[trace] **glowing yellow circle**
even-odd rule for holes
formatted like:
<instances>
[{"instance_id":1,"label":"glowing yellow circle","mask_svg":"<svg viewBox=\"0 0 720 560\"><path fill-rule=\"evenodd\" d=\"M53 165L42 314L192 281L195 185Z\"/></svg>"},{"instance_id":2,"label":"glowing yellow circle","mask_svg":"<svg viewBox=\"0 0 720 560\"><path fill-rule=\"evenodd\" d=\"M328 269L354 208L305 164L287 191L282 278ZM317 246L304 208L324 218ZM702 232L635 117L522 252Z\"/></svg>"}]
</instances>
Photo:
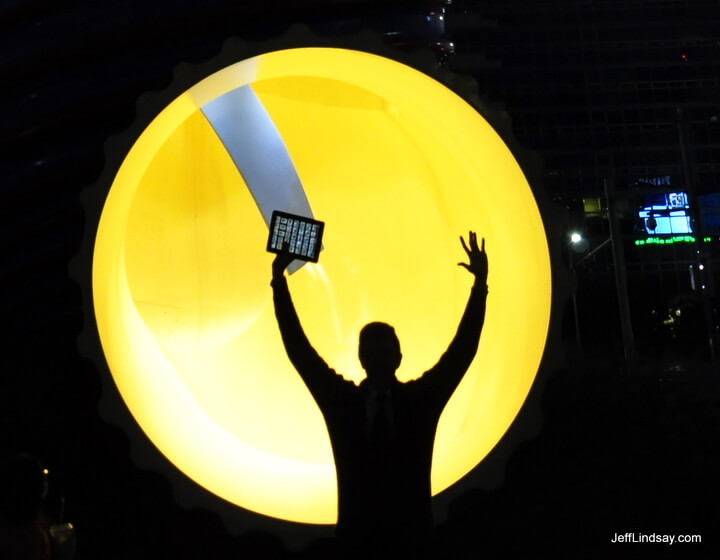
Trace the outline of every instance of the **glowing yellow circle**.
<instances>
[{"instance_id":1,"label":"glowing yellow circle","mask_svg":"<svg viewBox=\"0 0 720 560\"><path fill-rule=\"evenodd\" d=\"M371 319L395 325L405 355L397 377L410 380L434 365L453 336L469 292L472 277L455 263L465 259L457 237L472 228L485 237L490 263L488 308L478 356L442 415L436 437L432 476L433 494L442 491L471 470L495 446L517 414L537 373L548 329L551 294L550 259L540 214L526 179L508 148L485 120L457 95L422 73L385 58L350 50L310 48L273 52L232 65L200 82L168 105L144 131L126 157L109 191L98 228L93 261L93 292L96 318L103 349L119 392L141 428L166 457L200 485L235 504L272 517L310 523L333 523L337 512L333 458L321 415L284 353L273 314L269 283L271 256L264 251L267 229L243 180L199 108L232 89L251 84L281 134L303 184L315 216L327 223L321 263L304 267L290 278L291 290L307 334L328 363L357 383L364 377L357 358L357 333Z\"/></svg>"}]
</instances>

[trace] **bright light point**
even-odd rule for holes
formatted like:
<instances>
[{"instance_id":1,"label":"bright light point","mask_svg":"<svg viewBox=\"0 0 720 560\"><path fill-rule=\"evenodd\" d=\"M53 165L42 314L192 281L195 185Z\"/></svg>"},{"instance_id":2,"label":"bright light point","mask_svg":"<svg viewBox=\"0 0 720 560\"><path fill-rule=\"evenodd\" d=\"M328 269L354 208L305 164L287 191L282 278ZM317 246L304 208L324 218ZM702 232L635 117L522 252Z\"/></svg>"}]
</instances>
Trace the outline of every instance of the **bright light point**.
<instances>
[{"instance_id":1,"label":"bright light point","mask_svg":"<svg viewBox=\"0 0 720 560\"><path fill-rule=\"evenodd\" d=\"M581 234L577 232L573 232L571 235L571 239L570 237L572 243L579 243L583 238Z\"/></svg>"},{"instance_id":2,"label":"bright light point","mask_svg":"<svg viewBox=\"0 0 720 560\"><path fill-rule=\"evenodd\" d=\"M309 48L272 52L232 65L203 80L169 104L143 132L125 158L108 193L95 240L93 260L93 302L102 348L119 392L144 433L175 466L200 485L231 503L264 515L304 523L332 524L336 519L336 484L332 453L322 416L285 354L274 317L270 282L272 255L265 252L268 230L246 183L201 108L232 89L251 85L285 144L315 217L326 223L323 253L317 266L305 266L289 278L292 295L307 336L330 365L356 383L365 377L357 359L358 332L368 321L383 320L395 326L405 356L397 377L403 382L415 378L435 364L455 334L473 279L457 262L467 258L457 237L472 229L485 238L490 264L488 309L477 357L440 418L434 448L431 491L436 494L466 475L495 447L515 418L533 384L545 346L552 293L549 252L542 219L525 176L507 146L483 117L462 99L426 75L397 62L366 53L337 49Z\"/></svg>"}]
</instances>

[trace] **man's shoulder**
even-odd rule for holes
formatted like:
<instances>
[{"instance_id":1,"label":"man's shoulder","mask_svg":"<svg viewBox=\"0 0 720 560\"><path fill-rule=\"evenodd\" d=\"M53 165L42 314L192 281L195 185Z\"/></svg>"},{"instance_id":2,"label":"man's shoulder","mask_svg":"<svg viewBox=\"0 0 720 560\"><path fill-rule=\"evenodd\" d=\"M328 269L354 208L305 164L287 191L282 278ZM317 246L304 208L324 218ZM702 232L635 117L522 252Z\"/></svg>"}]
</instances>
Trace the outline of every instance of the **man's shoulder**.
<instances>
[{"instance_id":1,"label":"man's shoulder","mask_svg":"<svg viewBox=\"0 0 720 560\"><path fill-rule=\"evenodd\" d=\"M330 375L323 375L320 382L313 384L311 391L316 397L320 396L314 393L320 391L329 398L335 399L341 396L345 396L349 397L361 394L361 386L359 386L332 368L328 368L327 373Z\"/></svg>"},{"instance_id":2,"label":"man's shoulder","mask_svg":"<svg viewBox=\"0 0 720 560\"><path fill-rule=\"evenodd\" d=\"M407 381L400 381L398 380L393 388L393 392L398 395L410 397L424 393L428 391L428 384L423 381L423 375Z\"/></svg>"},{"instance_id":3,"label":"man's shoulder","mask_svg":"<svg viewBox=\"0 0 720 560\"><path fill-rule=\"evenodd\" d=\"M395 393L402 398L415 401L422 402L427 404L438 399L443 400L442 394L436 381L426 372L416 378L404 382L398 381L394 389Z\"/></svg>"}]
</instances>

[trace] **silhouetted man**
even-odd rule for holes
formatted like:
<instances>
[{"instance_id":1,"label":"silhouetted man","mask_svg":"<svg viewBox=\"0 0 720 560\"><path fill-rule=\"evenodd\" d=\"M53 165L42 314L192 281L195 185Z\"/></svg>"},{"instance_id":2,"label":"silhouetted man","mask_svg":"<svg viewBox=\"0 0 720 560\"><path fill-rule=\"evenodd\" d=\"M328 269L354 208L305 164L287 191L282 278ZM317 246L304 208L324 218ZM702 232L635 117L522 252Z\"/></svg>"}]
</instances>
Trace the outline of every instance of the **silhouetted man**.
<instances>
[{"instance_id":1,"label":"silhouetted man","mask_svg":"<svg viewBox=\"0 0 720 560\"><path fill-rule=\"evenodd\" d=\"M470 232L468 244L460 237L470 263L458 263L476 276L469 300L454 339L437 364L417 379L406 383L399 382L394 375L402 359L399 342L392 327L384 323L370 323L361 330L359 342L359 359L368 377L358 386L345 379L328 366L311 345L303 331L291 299L284 271L293 259L288 253L281 253L274 259L272 284L276 315L283 341L290 360L303 379L323 414L329 434L337 473L338 505L337 535L347 541L367 546L374 542L411 544L420 542L432 532L432 516L430 477L435 430L441 413L475 356L485 315L488 265L483 241L479 249L475 232Z\"/></svg>"}]
</instances>

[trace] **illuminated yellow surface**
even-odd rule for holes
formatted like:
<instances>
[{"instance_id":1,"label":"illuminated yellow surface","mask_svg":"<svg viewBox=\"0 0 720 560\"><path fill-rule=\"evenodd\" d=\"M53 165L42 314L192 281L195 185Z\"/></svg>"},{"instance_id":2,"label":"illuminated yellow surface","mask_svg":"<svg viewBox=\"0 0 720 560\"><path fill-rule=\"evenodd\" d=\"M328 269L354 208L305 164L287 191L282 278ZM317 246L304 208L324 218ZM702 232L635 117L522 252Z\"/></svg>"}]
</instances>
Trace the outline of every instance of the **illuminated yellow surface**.
<instances>
[{"instance_id":1,"label":"illuminated yellow surface","mask_svg":"<svg viewBox=\"0 0 720 560\"><path fill-rule=\"evenodd\" d=\"M232 89L250 83L282 135L316 217L326 222L324 249L318 265L309 264L290 277L291 291L308 336L328 363L357 383L365 376L356 357L358 332L367 321L382 320L395 326L405 355L397 377L408 381L434 365L454 335L473 277L455 263L466 259L457 237L472 228L485 237L490 264L488 309L478 355L441 418L435 444L432 478L433 494L445 489L473 468L500 439L519 411L537 372L548 329L551 294L549 254L540 215L525 177L504 143L480 115L450 90L411 68L374 55L338 49L297 49L266 54L223 69L176 99L150 124L129 152L110 189L98 228L93 265L93 295L101 342L117 387L139 425L165 456L199 484L237 505L269 516L308 523L334 523L336 516L336 489L331 450L321 414L285 355L275 321L269 284L272 255L265 252L267 229L246 185L199 107Z\"/></svg>"}]
</instances>

